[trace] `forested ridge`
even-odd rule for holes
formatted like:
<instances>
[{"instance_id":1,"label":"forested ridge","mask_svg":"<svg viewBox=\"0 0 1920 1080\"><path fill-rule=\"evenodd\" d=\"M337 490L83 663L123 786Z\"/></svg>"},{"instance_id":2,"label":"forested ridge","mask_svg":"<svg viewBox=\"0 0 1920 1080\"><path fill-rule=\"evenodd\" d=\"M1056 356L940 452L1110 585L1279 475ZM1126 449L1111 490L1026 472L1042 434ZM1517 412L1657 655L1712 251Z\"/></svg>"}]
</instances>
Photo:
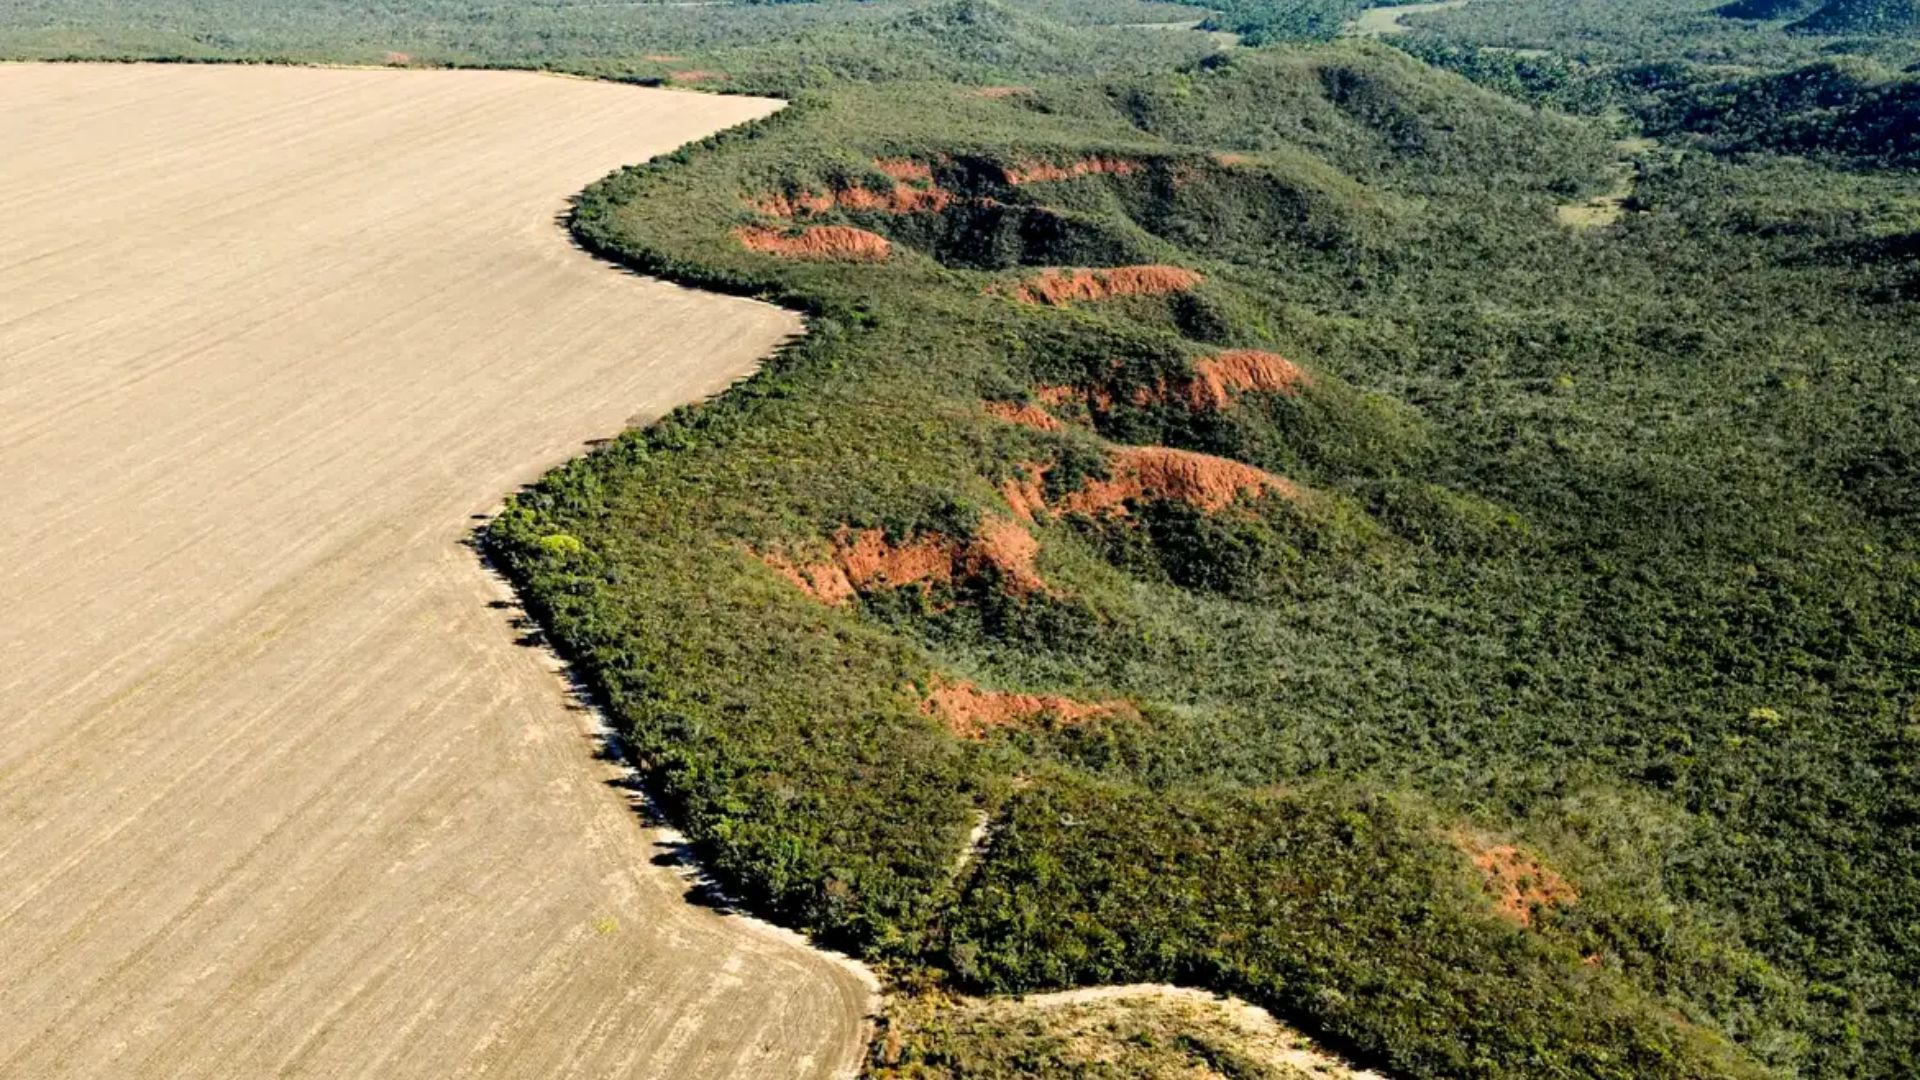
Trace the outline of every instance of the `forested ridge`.
<instances>
[{"instance_id":1,"label":"forested ridge","mask_svg":"<svg viewBox=\"0 0 1920 1080\"><path fill-rule=\"evenodd\" d=\"M794 42L740 37L730 8L673 64L603 51L549 65L656 82L698 63L730 86L792 95L782 114L602 180L578 199L571 225L583 247L644 272L801 308L810 332L725 396L619 438L512 499L482 536L556 646L574 662L717 877L749 906L876 962L914 996L1163 981L1242 995L1391 1077L1905 1077L1920 1067L1920 369L1920 222L1911 41L1818 36L1792 24L1810 9L1477 0L1387 44L1329 40L1352 10L1246 2L1206 13L1156 6L955 1L922 5L790 5L740 18L809 20ZM984 1029L920 1021L875 1046L876 1075L1015 1075ZM1570 218L1562 208L1610 197L1608 215ZM1190 15L1201 30L1137 28Z\"/></svg>"}]
</instances>

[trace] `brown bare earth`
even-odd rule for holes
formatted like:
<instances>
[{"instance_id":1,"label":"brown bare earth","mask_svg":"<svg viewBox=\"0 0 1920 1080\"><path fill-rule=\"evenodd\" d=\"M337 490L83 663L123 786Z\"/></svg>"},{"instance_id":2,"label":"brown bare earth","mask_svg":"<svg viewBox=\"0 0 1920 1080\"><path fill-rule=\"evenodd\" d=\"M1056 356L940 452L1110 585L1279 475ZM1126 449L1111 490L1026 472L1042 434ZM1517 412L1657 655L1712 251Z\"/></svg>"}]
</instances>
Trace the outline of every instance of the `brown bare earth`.
<instances>
[{"instance_id":1,"label":"brown bare earth","mask_svg":"<svg viewBox=\"0 0 1920 1080\"><path fill-rule=\"evenodd\" d=\"M575 252L554 220L568 195L607 171L769 111L775 104L510 73L184 66L0 66L0 493L0 1077L799 1077L851 1071L872 993L856 972L757 923L687 903L681 873L652 861L671 837L643 826L542 648L519 647L502 590L463 544L478 514L591 439L727 385L798 326L788 312L634 278Z\"/></svg>"},{"instance_id":2,"label":"brown bare earth","mask_svg":"<svg viewBox=\"0 0 1920 1080\"><path fill-rule=\"evenodd\" d=\"M1038 405L1028 402L990 401L985 404L985 409L990 415L1007 422L1041 431L1059 431L1066 425L1056 417Z\"/></svg>"},{"instance_id":3,"label":"brown bare earth","mask_svg":"<svg viewBox=\"0 0 1920 1080\"><path fill-rule=\"evenodd\" d=\"M1043 462L1026 462L1021 464L1017 475L1003 479L997 488L1017 519L1031 524L1035 522L1038 514L1048 510L1045 489L1045 476L1052 466Z\"/></svg>"},{"instance_id":4,"label":"brown bare earth","mask_svg":"<svg viewBox=\"0 0 1920 1080\"><path fill-rule=\"evenodd\" d=\"M1009 519L984 520L972 535L963 541L936 533L921 533L899 543L890 542L881 529L839 529L832 541L830 553L824 559L799 561L777 552L759 552L761 561L814 599L832 607L852 601L861 593L917 585L948 585L958 578L974 578L990 574L1015 594L1043 591L1046 587L1035 568L1039 544L1027 530Z\"/></svg>"},{"instance_id":5,"label":"brown bare earth","mask_svg":"<svg viewBox=\"0 0 1920 1080\"><path fill-rule=\"evenodd\" d=\"M1063 306L1076 301L1096 301L1120 296L1139 295L1167 295L1191 290L1202 282L1199 274L1181 267L1158 265L1144 265L1097 269L1049 269L1019 282L1010 293L1019 302L1038 305Z\"/></svg>"},{"instance_id":6,"label":"brown bare earth","mask_svg":"<svg viewBox=\"0 0 1920 1080\"><path fill-rule=\"evenodd\" d=\"M983 690L970 682L939 680L922 701L922 713L940 720L957 737L978 740L995 730L1037 724L1050 718L1062 724L1078 724L1106 717L1137 714L1131 705L1123 701L1086 702L1051 694L1033 694Z\"/></svg>"},{"instance_id":7,"label":"brown bare earth","mask_svg":"<svg viewBox=\"0 0 1920 1080\"><path fill-rule=\"evenodd\" d=\"M849 226L827 225L808 227L792 233L756 226L746 226L735 231L742 245L755 252L802 260L852 262L884 262L890 251L889 241L879 235Z\"/></svg>"},{"instance_id":8,"label":"brown bare earth","mask_svg":"<svg viewBox=\"0 0 1920 1080\"><path fill-rule=\"evenodd\" d=\"M1469 0L1437 0L1437 2L1418 2L1368 8L1361 11L1357 19L1343 27L1343 33L1351 36L1376 37L1404 34L1412 29L1403 21L1407 16L1430 14L1465 7Z\"/></svg>"},{"instance_id":9,"label":"brown bare earth","mask_svg":"<svg viewBox=\"0 0 1920 1080\"><path fill-rule=\"evenodd\" d=\"M1537 912L1547 908L1572 904L1578 901L1578 891L1565 878L1526 849L1510 843L1502 843L1462 831L1453 837L1455 843L1470 859L1481 877L1484 890L1502 916L1524 927L1532 927Z\"/></svg>"},{"instance_id":10,"label":"brown bare earth","mask_svg":"<svg viewBox=\"0 0 1920 1080\"><path fill-rule=\"evenodd\" d=\"M1016 998L981 998L901 995L890 1002L885 1034L876 1047L870 1075L879 1080L902 1080L929 1075L923 1063L930 1057L968 1062L971 1075L1051 1075L1043 1069L1069 1060L1080 1067L1073 1075L1201 1080L1254 1077L1270 1080L1389 1080L1378 1072L1359 1069L1261 1009L1242 1000L1162 983L1095 987ZM979 839L986 843L991 829L981 829Z\"/></svg>"},{"instance_id":11,"label":"brown bare earth","mask_svg":"<svg viewBox=\"0 0 1920 1080\"><path fill-rule=\"evenodd\" d=\"M1197 411L1225 408L1237 392L1266 392L1294 395L1308 380L1306 373L1291 361L1272 353L1255 350L1229 350L1201 360L1194 364L1194 379L1185 390L1189 405Z\"/></svg>"},{"instance_id":12,"label":"brown bare earth","mask_svg":"<svg viewBox=\"0 0 1920 1080\"><path fill-rule=\"evenodd\" d=\"M1060 501L1061 510L1092 515L1124 515L1127 503L1136 500L1165 500L1184 503L1209 513L1224 510L1243 497L1256 498L1267 495L1299 499L1302 491L1291 481L1237 461L1196 452L1156 446L1124 446L1111 449L1108 478L1092 478Z\"/></svg>"},{"instance_id":13,"label":"brown bare earth","mask_svg":"<svg viewBox=\"0 0 1920 1080\"><path fill-rule=\"evenodd\" d=\"M917 213L936 213L945 209L955 200L953 194L937 187L917 187L904 182L896 182L891 190L883 192L856 185L829 193L771 194L748 200L750 206L761 213L776 217L791 218L823 214L836 209L900 214Z\"/></svg>"},{"instance_id":14,"label":"brown bare earth","mask_svg":"<svg viewBox=\"0 0 1920 1080\"><path fill-rule=\"evenodd\" d=\"M877 170L901 183L930 182L934 179L931 165L925 162L907 158L879 158L874 160L874 165Z\"/></svg>"},{"instance_id":15,"label":"brown bare earth","mask_svg":"<svg viewBox=\"0 0 1920 1080\"><path fill-rule=\"evenodd\" d=\"M1195 412L1219 411L1228 407L1242 393L1276 393L1293 397L1312 381L1306 371L1279 355L1256 349L1227 350L1194 361L1189 377L1170 380L1163 378L1149 385L1080 387L1069 385L1045 385L1034 388L1035 396L1044 403L1056 407L1076 402L1100 413L1113 409L1118 389L1134 406L1147 406L1179 401ZM1003 419L1035 426L1034 417L1013 415L988 408ZM1031 405L1032 410L1059 422Z\"/></svg>"}]
</instances>

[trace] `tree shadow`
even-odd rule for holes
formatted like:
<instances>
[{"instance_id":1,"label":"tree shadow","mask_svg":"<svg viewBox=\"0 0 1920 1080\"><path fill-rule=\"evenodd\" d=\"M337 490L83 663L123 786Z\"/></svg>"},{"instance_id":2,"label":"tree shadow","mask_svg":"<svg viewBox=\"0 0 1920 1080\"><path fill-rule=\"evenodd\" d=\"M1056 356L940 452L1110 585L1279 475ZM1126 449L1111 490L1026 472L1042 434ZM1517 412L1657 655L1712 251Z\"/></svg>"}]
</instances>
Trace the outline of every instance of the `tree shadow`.
<instances>
[{"instance_id":1,"label":"tree shadow","mask_svg":"<svg viewBox=\"0 0 1920 1080\"><path fill-rule=\"evenodd\" d=\"M515 633L514 644L547 652L565 690L565 709L591 717L592 723L583 735L593 759L615 766L619 773L604 782L622 794L632 812L649 832L654 850L649 864L673 870L685 885L684 900L724 915L751 914L702 864L696 846L680 834L664 810L663 801L632 748L609 721L600 696L561 649L552 646L544 629L523 605L517 585L492 556L482 540L483 525L461 542L474 554L483 572L501 584L512 598L488 601L487 608L505 613L504 625Z\"/></svg>"}]
</instances>

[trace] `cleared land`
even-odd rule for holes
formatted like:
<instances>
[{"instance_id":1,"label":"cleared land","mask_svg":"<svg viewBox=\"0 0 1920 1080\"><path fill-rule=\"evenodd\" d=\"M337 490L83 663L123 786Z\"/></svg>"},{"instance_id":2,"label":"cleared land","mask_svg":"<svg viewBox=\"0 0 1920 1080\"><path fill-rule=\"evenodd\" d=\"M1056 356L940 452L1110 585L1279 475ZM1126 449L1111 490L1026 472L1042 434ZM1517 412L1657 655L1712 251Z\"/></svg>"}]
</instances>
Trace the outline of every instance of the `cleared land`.
<instances>
[{"instance_id":1,"label":"cleared land","mask_svg":"<svg viewBox=\"0 0 1920 1080\"><path fill-rule=\"evenodd\" d=\"M1237 1049L1282 1075L1288 1070L1303 1076L1316 1076L1328 1080L1386 1080L1380 1073L1356 1068L1314 1044L1310 1039L1275 1020L1271 1014L1238 999L1170 985L1138 984L1094 988L1030 996L1012 1004L1014 1008L1066 1011L1087 1027L1107 1021L1111 1014L1131 1009L1164 1013L1180 1028L1195 1030L1213 1029L1225 1031Z\"/></svg>"},{"instance_id":2,"label":"cleared land","mask_svg":"<svg viewBox=\"0 0 1920 1080\"><path fill-rule=\"evenodd\" d=\"M1389 36L1406 33L1410 29L1404 21L1405 17L1451 10L1466 6L1469 0L1438 0L1431 2L1401 4L1367 8L1363 10L1355 21L1348 26L1347 31L1352 36Z\"/></svg>"},{"instance_id":3,"label":"cleared land","mask_svg":"<svg viewBox=\"0 0 1920 1080\"><path fill-rule=\"evenodd\" d=\"M553 221L566 196L608 170L771 110L774 102L650 91L523 74L239 68L0 66L0 484L7 515L0 537L0 1076L808 1076L843 1072L856 1060L870 993L853 972L758 925L686 903L659 836L642 828L541 649L521 647L502 593L463 544L476 514L592 438L725 386L798 326L783 310L638 280L575 253Z\"/></svg>"},{"instance_id":4,"label":"cleared land","mask_svg":"<svg viewBox=\"0 0 1920 1080\"><path fill-rule=\"evenodd\" d=\"M974 1077L1067 1075L1112 1078L1177 1078L1181 1080L1389 1080L1382 1073L1357 1069L1260 1009L1236 998L1159 983L1089 988L1017 998L896 998L883 1035L874 1048L874 1075L881 1080L917 1076L921 1061L954 1061L953 1074Z\"/></svg>"}]
</instances>

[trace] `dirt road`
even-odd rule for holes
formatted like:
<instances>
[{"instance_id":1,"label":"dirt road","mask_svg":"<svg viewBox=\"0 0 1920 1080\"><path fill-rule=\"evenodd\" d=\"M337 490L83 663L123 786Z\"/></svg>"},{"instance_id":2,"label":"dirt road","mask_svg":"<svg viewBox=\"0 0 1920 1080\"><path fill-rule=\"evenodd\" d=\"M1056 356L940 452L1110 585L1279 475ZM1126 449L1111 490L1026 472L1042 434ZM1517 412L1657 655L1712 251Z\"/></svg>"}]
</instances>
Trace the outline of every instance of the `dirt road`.
<instances>
[{"instance_id":1,"label":"dirt road","mask_svg":"<svg viewBox=\"0 0 1920 1080\"><path fill-rule=\"evenodd\" d=\"M773 102L625 88L528 74L239 68L0 65L0 818L0 1077L820 1077L845 1070L856 1056L870 992L853 972L762 927L683 902L683 885L592 753L590 716L571 709L543 651L519 646L499 589L463 545L474 516L590 439L726 385L798 325L782 310L644 281L597 264L570 248L553 220L567 196L604 172L770 110Z\"/></svg>"}]
</instances>

